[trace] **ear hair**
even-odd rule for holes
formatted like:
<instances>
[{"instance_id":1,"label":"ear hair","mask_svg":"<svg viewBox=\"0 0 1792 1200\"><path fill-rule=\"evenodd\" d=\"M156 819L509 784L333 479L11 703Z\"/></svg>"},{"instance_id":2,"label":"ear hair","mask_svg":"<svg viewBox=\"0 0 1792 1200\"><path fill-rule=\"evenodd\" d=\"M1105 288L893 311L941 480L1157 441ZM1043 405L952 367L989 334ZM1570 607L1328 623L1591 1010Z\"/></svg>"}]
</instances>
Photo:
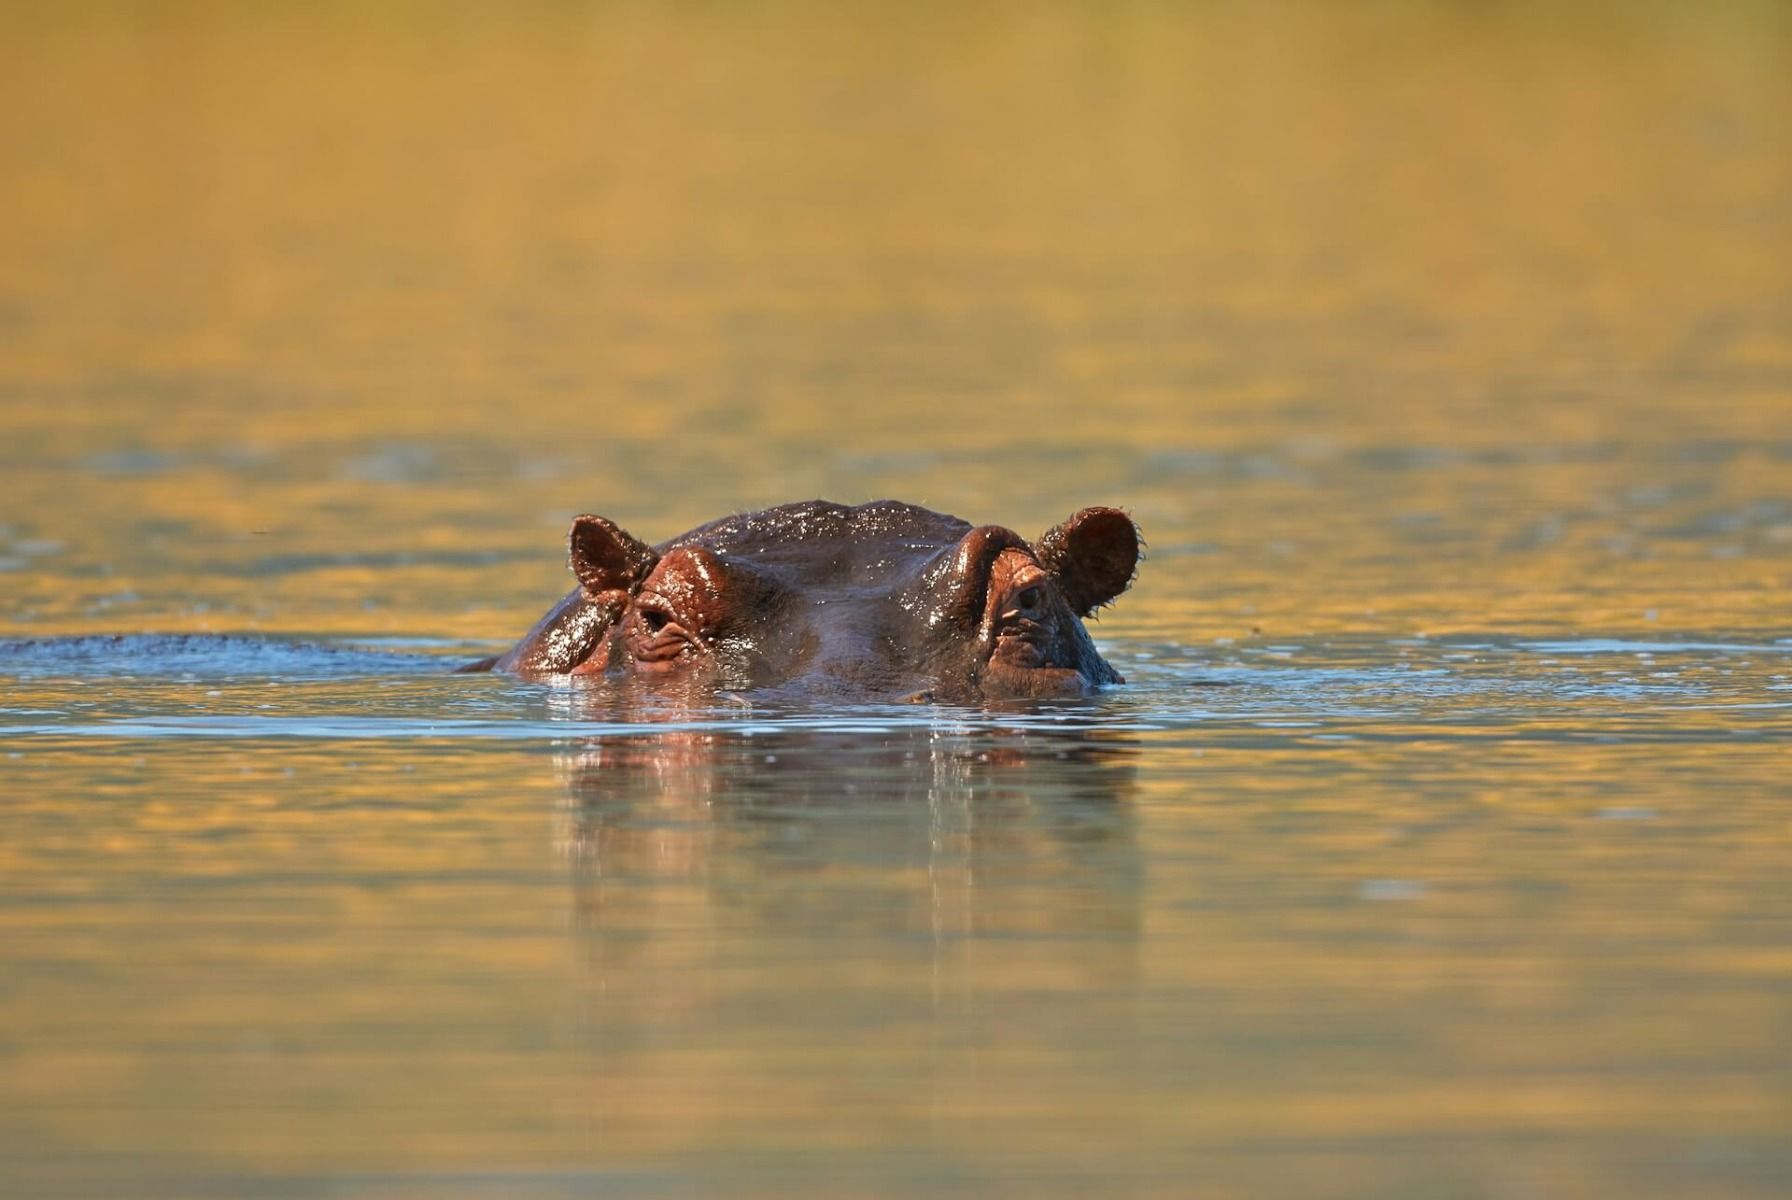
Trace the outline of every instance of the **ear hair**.
<instances>
[{"instance_id":1,"label":"ear hair","mask_svg":"<svg viewBox=\"0 0 1792 1200\"><path fill-rule=\"evenodd\" d=\"M659 556L653 549L605 518L590 514L582 514L574 518L569 534L569 563L586 594L596 596L606 591L620 590L633 592L652 570Z\"/></svg>"},{"instance_id":2,"label":"ear hair","mask_svg":"<svg viewBox=\"0 0 1792 1200\"><path fill-rule=\"evenodd\" d=\"M1141 554L1142 540L1136 525L1124 511L1110 507L1092 507L1081 510L1042 535L1034 545L1035 556L1056 581L1074 612L1080 617L1086 617L1124 592L1131 584Z\"/></svg>"}]
</instances>

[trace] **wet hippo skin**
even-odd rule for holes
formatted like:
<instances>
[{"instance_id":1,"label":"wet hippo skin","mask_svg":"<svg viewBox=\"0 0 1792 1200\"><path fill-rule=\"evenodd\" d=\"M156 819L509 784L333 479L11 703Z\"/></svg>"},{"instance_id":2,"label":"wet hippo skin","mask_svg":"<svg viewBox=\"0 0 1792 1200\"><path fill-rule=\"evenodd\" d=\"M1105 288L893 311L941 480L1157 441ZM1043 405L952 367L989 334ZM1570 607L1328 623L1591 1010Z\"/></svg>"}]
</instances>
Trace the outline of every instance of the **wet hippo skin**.
<instances>
[{"instance_id":1,"label":"wet hippo skin","mask_svg":"<svg viewBox=\"0 0 1792 1200\"><path fill-rule=\"evenodd\" d=\"M1031 542L1001 525L978 525L912 505L885 500L852 507L816 500L726 517L651 547L601 516L576 517L569 535L570 564L579 584L506 654L473 667L530 676L629 674L647 680L676 680L723 689L780 688L863 699L953 700L1077 695L1124 680L1097 652L1082 621L1129 587L1140 557L1140 536L1130 517L1114 507L1084 508Z\"/></svg>"}]
</instances>

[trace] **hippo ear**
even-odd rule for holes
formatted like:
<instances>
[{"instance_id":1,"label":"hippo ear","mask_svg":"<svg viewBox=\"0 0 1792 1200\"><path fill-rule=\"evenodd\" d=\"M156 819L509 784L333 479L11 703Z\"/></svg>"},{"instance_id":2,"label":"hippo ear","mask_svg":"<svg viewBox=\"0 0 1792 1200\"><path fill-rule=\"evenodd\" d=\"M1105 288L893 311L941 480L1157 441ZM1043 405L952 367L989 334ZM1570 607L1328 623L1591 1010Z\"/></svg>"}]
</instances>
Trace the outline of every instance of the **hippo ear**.
<instances>
[{"instance_id":1,"label":"hippo ear","mask_svg":"<svg viewBox=\"0 0 1792 1200\"><path fill-rule=\"evenodd\" d=\"M569 535L569 561L585 592L593 596L612 590L634 591L652 570L659 558L655 551L607 519L588 513L574 518Z\"/></svg>"},{"instance_id":2,"label":"hippo ear","mask_svg":"<svg viewBox=\"0 0 1792 1200\"><path fill-rule=\"evenodd\" d=\"M1033 548L1041 565L1052 575L1073 610L1082 618L1114 599L1130 585L1141 554L1141 541L1136 525L1125 512L1112 507L1092 507L1081 510L1040 537Z\"/></svg>"}]
</instances>

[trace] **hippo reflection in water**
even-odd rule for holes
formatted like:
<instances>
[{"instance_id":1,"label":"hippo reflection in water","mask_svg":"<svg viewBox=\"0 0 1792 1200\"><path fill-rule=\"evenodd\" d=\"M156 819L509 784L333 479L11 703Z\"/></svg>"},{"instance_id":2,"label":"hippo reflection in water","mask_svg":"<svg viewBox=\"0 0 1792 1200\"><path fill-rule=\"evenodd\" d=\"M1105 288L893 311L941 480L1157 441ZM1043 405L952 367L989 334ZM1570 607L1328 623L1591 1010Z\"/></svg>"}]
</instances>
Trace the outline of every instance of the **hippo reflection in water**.
<instances>
[{"instance_id":1,"label":"hippo reflection in water","mask_svg":"<svg viewBox=\"0 0 1792 1200\"><path fill-rule=\"evenodd\" d=\"M600 516L579 515L570 531L570 564L579 582L509 653L472 666L534 677L632 672L648 678L681 679L726 690L791 685L828 694L870 699L951 700L1079 695L1123 679L1097 652L1082 621L1129 587L1140 556L1140 537L1132 520L1117 508L1086 507L1032 542L999 525L976 525L912 505L886 500L853 507L812 500L719 519L653 548Z\"/></svg>"}]
</instances>

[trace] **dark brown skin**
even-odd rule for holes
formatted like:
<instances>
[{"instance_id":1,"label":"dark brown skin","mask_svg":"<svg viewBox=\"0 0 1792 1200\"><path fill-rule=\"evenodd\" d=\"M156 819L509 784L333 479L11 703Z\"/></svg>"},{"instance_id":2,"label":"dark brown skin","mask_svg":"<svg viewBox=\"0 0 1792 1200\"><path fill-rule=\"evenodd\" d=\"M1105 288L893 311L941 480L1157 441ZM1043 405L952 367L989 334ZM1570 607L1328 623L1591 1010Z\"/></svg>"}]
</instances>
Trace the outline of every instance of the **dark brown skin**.
<instances>
[{"instance_id":1,"label":"dark brown skin","mask_svg":"<svg viewBox=\"0 0 1792 1200\"><path fill-rule=\"evenodd\" d=\"M1098 653L1081 621L1129 587L1140 556L1140 537L1131 519L1117 508L1084 508L1031 543L1001 526L979 525L892 500L851 507L812 500L724 518L651 548L600 516L580 515L570 529L570 563L580 583L507 654L475 666L529 677L619 674L733 690L782 687L846 698L960 701L973 699L1072 696L1124 681Z\"/></svg>"}]
</instances>

